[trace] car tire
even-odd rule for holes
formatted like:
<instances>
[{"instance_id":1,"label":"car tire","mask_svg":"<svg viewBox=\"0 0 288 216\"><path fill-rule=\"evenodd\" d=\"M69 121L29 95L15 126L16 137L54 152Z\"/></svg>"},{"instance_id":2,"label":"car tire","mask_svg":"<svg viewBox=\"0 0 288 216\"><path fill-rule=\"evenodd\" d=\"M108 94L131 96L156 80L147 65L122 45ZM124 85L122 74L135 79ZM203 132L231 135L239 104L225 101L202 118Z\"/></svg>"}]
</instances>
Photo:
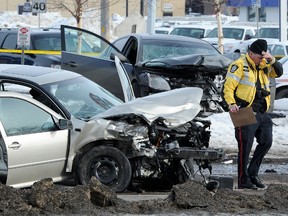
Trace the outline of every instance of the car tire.
<instances>
[{"instance_id":1,"label":"car tire","mask_svg":"<svg viewBox=\"0 0 288 216\"><path fill-rule=\"evenodd\" d=\"M288 88L284 89L282 89L276 92L276 94L275 99L278 100L276 99L288 98Z\"/></svg>"},{"instance_id":2,"label":"car tire","mask_svg":"<svg viewBox=\"0 0 288 216\"><path fill-rule=\"evenodd\" d=\"M94 176L103 184L109 187L116 192L123 192L129 185L131 180L132 172L130 163L127 157L119 150L113 147L105 146L99 146L93 148L84 154L80 159L78 164L77 175L79 182L84 185L88 184L92 176Z\"/></svg>"}]
</instances>

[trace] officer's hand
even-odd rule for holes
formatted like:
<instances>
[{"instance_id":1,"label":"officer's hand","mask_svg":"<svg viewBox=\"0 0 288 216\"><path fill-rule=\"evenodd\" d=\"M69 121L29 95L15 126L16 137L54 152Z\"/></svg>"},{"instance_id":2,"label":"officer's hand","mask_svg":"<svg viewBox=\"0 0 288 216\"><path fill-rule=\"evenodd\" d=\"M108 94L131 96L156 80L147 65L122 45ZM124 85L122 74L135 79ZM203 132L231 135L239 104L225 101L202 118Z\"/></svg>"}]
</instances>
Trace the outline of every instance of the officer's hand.
<instances>
[{"instance_id":1,"label":"officer's hand","mask_svg":"<svg viewBox=\"0 0 288 216\"><path fill-rule=\"evenodd\" d=\"M273 64L275 61L275 57L274 57L268 52L264 52L263 50L262 55L268 62Z\"/></svg>"},{"instance_id":2,"label":"officer's hand","mask_svg":"<svg viewBox=\"0 0 288 216\"><path fill-rule=\"evenodd\" d=\"M235 113L239 111L239 106L236 104L233 104L229 105L229 111L233 113Z\"/></svg>"}]
</instances>

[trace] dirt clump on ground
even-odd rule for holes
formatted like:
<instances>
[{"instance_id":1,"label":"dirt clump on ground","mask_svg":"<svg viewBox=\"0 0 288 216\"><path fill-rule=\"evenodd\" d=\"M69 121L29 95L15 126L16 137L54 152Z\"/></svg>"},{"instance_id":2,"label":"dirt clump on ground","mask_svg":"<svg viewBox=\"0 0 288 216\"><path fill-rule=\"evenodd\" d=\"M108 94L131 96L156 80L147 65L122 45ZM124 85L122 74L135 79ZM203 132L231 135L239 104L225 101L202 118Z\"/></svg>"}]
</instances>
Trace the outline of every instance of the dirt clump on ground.
<instances>
[{"instance_id":1,"label":"dirt clump on ground","mask_svg":"<svg viewBox=\"0 0 288 216\"><path fill-rule=\"evenodd\" d=\"M66 186L54 184L52 179L45 179L35 183L31 188L25 189L17 189L4 185L0 185L0 214L7 215L77 215L103 215L107 216L114 215L137 214L160 214L183 213L196 215L197 213L206 212L206 214L227 213L232 215L235 214L285 214L288 209L288 186L284 184L269 184L266 190L259 191L243 190L233 190L225 188L219 188L214 192L209 191L200 183L192 180L185 183L173 186L166 199L160 199L136 201L128 201L118 198L116 193L100 183L96 178L92 178L89 185Z\"/></svg>"}]
</instances>

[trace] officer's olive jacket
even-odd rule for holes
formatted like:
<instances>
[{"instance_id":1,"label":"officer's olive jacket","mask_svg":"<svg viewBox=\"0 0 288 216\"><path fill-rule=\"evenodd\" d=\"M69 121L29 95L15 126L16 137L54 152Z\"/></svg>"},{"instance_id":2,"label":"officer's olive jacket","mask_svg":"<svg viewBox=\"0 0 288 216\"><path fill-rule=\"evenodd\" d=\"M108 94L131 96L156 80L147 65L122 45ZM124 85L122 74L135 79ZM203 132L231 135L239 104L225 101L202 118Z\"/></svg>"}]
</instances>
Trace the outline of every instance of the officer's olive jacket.
<instances>
[{"instance_id":1,"label":"officer's olive jacket","mask_svg":"<svg viewBox=\"0 0 288 216\"><path fill-rule=\"evenodd\" d=\"M242 57L235 61L229 66L224 85L223 94L224 98L228 105L237 103L235 98L239 98L247 103L246 106L251 106L254 100L256 91L257 73L256 67L254 63L247 53L244 57ZM266 90L270 92L269 85L269 78L275 78L281 76L283 72L282 64L276 61L273 65L268 64L264 58L259 66L259 79L261 83L261 87ZM267 110L269 109L270 103L270 95L265 97L267 105Z\"/></svg>"}]
</instances>

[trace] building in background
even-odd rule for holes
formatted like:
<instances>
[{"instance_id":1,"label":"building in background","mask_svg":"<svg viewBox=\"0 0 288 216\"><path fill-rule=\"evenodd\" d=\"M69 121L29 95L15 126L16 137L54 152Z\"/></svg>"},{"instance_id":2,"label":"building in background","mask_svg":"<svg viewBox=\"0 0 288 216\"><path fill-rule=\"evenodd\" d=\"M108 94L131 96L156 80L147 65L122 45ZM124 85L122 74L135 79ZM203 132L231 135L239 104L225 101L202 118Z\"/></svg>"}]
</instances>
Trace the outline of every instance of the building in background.
<instances>
[{"instance_id":1,"label":"building in background","mask_svg":"<svg viewBox=\"0 0 288 216\"><path fill-rule=\"evenodd\" d=\"M156 17L171 16L176 17L194 14L199 14L208 15L215 14L214 9L212 4L202 0L156 0ZM255 22L255 9L252 4L257 0L228 0L226 6L223 6L223 14L235 16L239 16L239 21L248 22L246 21ZM109 0L110 8L109 7L110 18L114 14L118 14L121 16L127 16L134 11L139 11L141 15L147 16L148 11L147 7L148 3L148 0ZM279 22L279 0L258 0L261 2L261 6L259 9L259 21L264 22ZM0 8L0 12L7 11L18 11L18 5L23 5L27 0L1 0ZM58 11L49 9L49 0L47 0L48 11L55 12L60 12ZM62 12L62 15L68 17L71 15L66 12ZM67 0L64 2L72 2L76 0ZM101 0L99 0L98 8L100 9L99 5L100 5Z\"/></svg>"},{"instance_id":2,"label":"building in background","mask_svg":"<svg viewBox=\"0 0 288 216\"><path fill-rule=\"evenodd\" d=\"M259 21L262 22L279 22L279 1L277 0L259 0L260 4L260 7L258 8L259 12ZM256 2L256 0L240 0L242 1L236 0L228 0L227 5L227 6L237 8L239 8L239 21L243 21L243 22L247 21L251 21L252 22L256 21L255 16L256 18L256 12L255 5L252 4Z\"/></svg>"},{"instance_id":3,"label":"building in background","mask_svg":"<svg viewBox=\"0 0 288 216\"><path fill-rule=\"evenodd\" d=\"M109 0L110 7L109 10L111 14L117 13L121 16L125 16L130 14L135 10L143 13L142 15L146 16L148 12L147 8L148 0ZM185 0L156 0L156 17L169 16L185 16ZM27 1L25 0L1 0L0 11L18 11L18 5L22 5ZM55 12L60 12L56 10L49 10L49 0L47 0L48 11ZM66 16L71 16L66 11L61 15ZM66 0L65 2L72 2L76 0ZM99 7L101 0L99 0L98 9ZM32 0L29 1L32 2ZM4 1L4 5L3 2Z\"/></svg>"}]
</instances>

